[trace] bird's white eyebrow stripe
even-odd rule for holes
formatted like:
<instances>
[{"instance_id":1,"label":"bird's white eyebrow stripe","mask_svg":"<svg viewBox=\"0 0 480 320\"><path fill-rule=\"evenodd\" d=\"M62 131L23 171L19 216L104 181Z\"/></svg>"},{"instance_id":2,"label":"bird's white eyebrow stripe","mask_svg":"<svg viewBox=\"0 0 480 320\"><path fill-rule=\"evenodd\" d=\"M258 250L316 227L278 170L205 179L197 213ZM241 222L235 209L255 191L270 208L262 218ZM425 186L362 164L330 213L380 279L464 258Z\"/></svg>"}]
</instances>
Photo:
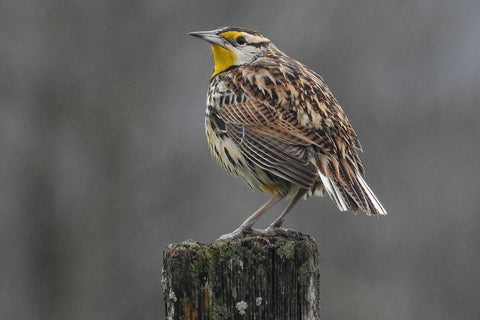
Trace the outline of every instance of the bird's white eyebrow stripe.
<instances>
[{"instance_id":1,"label":"bird's white eyebrow stripe","mask_svg":"<svg viewBox=\"0 0 480 320\"><path fill-rule=\"evenodd\" d=\"M247 44L252 46L259 47L263 45L265 45L269 43L269 40L261 36L250 34L246 33L248 34L244 34L245 39L246 37L247 43Z\"/></svg>"}]
</instances>

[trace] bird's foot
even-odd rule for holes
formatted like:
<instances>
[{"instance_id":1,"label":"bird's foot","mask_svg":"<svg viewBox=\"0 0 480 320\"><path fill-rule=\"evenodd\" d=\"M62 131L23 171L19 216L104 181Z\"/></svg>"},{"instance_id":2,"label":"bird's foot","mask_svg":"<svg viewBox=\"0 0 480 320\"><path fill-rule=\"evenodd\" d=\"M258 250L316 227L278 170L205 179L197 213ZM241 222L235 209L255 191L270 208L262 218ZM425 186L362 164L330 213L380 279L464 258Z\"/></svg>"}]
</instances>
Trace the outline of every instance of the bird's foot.
<instances>
[{"instance_id":1,"label":"bird's foot","mask_svg":"<svg viewBox=\"0 0 480 320\"><path fill-rule=\"evenodd\" d=\"M300 237L300 233L292 229L278 228L271 226L263 230L251 228L241 229L243 228L238 228L231 233L225 234L218 238L215 242L222 241L234 240L243 238L248 237L256 237L254 236L263 237L277 237L292 238L296 238Z\"/></svg>"},{"instance_id":2,"label":"bird's foot","mask_svg":"<svg viewBox=\"0 0 480 320\"><path fill-rule=\"evenodd\" d=\"M221 241L225 241L238 239L253 235L255 235L251 233L255 231L254 230L250 228L237 228L237 229L230 233L226 234L223 235L216 240L214 241L216 242Z\"/></svg>"}]
</instances>

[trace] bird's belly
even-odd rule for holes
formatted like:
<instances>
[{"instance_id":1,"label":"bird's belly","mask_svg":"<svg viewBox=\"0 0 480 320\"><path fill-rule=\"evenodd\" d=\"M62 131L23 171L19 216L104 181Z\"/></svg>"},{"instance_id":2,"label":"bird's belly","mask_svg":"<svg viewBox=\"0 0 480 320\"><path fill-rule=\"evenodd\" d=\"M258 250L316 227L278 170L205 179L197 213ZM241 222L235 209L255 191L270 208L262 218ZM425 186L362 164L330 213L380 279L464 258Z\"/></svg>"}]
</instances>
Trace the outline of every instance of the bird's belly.
<instances>
[{"instance_id":1,"label":"bird's belly","mask_svg":"<svg viewBox=\"0 0 480 320\"><path fill-rule=\"evenodd\" d=\"M241 150L234 140L227 136L226 132L213 130L213 129L207 115L206 122L206 133L210 150L211 153L220 164L229 172L233 175L240 178L252 188L257 188L262 191L276 194L280 192L284 192L285 186L281 186L277 180L272 179L271 175L267 174L262 168L248 163L241 151Z\"/></svg>"}]
</instances>

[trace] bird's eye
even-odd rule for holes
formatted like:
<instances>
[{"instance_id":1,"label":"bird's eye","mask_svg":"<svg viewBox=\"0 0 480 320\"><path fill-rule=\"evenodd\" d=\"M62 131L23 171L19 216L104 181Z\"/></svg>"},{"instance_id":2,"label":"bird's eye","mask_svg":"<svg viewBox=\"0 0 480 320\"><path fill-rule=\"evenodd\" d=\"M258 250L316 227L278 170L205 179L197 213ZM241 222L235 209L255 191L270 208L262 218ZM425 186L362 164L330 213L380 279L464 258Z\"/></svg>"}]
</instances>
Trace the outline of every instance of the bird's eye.
<instances>
[{"instance_id":1,"label":"bird's eye","mask_svg":"<svg viewBox=\"0 0 480 320\"><path fill-rule=\"evenodd\" d=\"M236 43L239 45L244 45L246 44L246 40L243 36L239 36L241 37L236 38Z\"/></svg>"}]
</instances>

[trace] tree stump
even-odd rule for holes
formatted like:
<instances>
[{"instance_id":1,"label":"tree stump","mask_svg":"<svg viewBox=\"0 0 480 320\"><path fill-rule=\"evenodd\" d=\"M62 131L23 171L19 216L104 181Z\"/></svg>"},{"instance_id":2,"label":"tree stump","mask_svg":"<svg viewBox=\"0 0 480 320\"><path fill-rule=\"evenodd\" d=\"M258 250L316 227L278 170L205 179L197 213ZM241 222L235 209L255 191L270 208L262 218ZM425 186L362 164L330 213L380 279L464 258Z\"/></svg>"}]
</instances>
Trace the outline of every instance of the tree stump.
<instances>
[{"instance_id":1,"label":"tree stump","mask_svg":"<svg viewBox=\"0 0 480 320\"><path fill-rule=\"evenodd\" d=\"M251 237L235 240L218 242L211 244L201 244L190 240L176 244L167 245L164 251L164 264L163 275L166 311L166 319L171 320L230 320L234 319L263 320L296 320L319 319L319 288L318 247L312 237L300 234L293 238L273 237L269 238L259 237Z\"/></svg>"}]
</instances>

